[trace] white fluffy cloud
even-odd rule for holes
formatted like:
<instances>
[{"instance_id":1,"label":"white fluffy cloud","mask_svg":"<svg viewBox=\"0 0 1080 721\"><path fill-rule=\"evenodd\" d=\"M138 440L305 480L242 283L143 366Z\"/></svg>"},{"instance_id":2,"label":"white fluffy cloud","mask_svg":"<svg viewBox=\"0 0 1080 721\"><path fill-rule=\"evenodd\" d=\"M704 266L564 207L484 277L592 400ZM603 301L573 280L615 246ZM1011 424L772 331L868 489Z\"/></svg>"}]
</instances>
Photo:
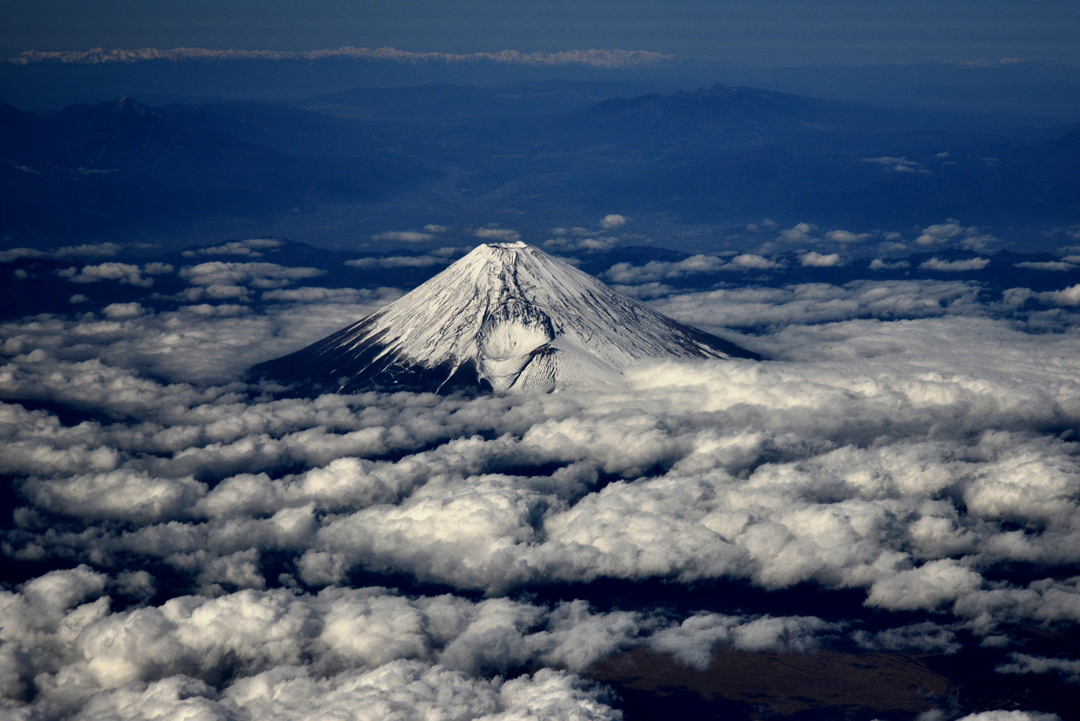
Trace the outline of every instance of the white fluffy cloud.
<instances>
[{"instance_id":1,"label":"white fluffy cloud","mask_svg":"<svg viewBox=\"0 0 1080 721\"><path fill-rule=\"evenodd\" d=\"M1038 294L1039 298L1045 301L1056 305L1069 306L1073 306L1080 305L1080 284L1078 284L1059 291L1050 291Z\"/></svg>"},{"instance_id":2,"label":"white fluffy cloud","mask_svg":"<svg viewBox=\"0 0 1080 721\"><path fill-rule=\"evenodd\" d=\"M640 283L677 278L696 273L708 273L717 271L725 267L726 263L724 259L714 256L708 256L699 254L677 262L657 261L651 261L642 266L635 266L630 263L617 263L606 272L607 279L617 283Z\"/></svg>"},{"instance_id":3,"label":"white fluffy cloud","mask_svg":"<svg viewBox=\"0 0 1080 721\"><path fill-rule=\"evenodd\" d=\"M1059 261L1051 261L1031 262L1026 262L1016 263L1012 266L1018 268L1043 271L1069 271L1076 270L1079 266L1071 262Z\"/></svg>"},{"instance_id":4,"label":"white fluffy cloud","mask_svg":"<svg viewBox=\"0 0 1080 721\"><path fill-rule=\"evenodd\" d=\"M110 242L106 242L95 244L82 244L75 246L65 246L56 250L54 254L58 257L74 256L93 257L104 257L116 255L121 250L123 246Z\"/></svg>"},{"instance_id":5,"label":"white fluffy cloud","mask_svg":"<svg viewBox=\"0 0 1080 721\"><path fill-rule=\"evenodd\" d=\"M978 301L978 287L955 281L892 281L880 282L854 281L841 287L824 284L801 284L778 288L749 287L681 294L655 301L652 305L662 312L689 324L709 329L771 327L787 327L789 333L796 333L798 325L843 321L860 318L905 319L959 314L982 315L986 310Z\"/></svg>"},{"instance_id":6,"label":"white fluffy cloud","mask_svg":"<svg viewBox=\"0 0 1080 721\"><path fill-rule=\"evenodd\" d=\"M914 172L925 173L930 173L920 163L910 160L906 157L898 157L883 156L879 157L864 158L862 162L872 163L884 166L889 169L895 172L905 172L910 173Z\"/></svg>"},{"instance_id":7,"label":"white fluffy cloud","mask_svg":"<svg viewBox=\"0 0 1080 721\"><path fill-rule=\"evenodd\" d=\"M310 267L292 267L266 262L211 261L180 268L177 274L192 286L182 293L182 298L192 303L205 300L235 300L243 303L249 300L250 288L267 290L284 288L292 284L294 280L314 278L326 274L322 270Z\"/></svg>"},{"instance_id":8,"label":"white fluffy cloud","mask_svg":"<svg viewBox=\"0 0 1080 721\"><path fill-rule=\"evenodd\" d=\"M1019 653L1012 653L1012 663L999 665L995 670L999 673L1012 674L1041 674L1054 673L1061 674L1068 683L1080 683L1080 660L1042 657Z\"/></svg>"},{"instance_id":9,"label":"white fluffy cloud","mask_svg":"<svg viewBox=\"0 0 1080 721\"><path fill-rule=\"evenodd\" d=\"M827 232L825 236L828 240L839 243L847 244L865 241L873 236L869 233L855 233L840 229Z\"/></svg>"},{"instance_id":10,"label":"white fluffy cloud","mask_svg":"<svg viewBox=\"0 0 1080 721\"><path fill-rule=\"evenodd\" d=\"M389 241L411 243L421 243L430 241L434 239L435 235L430 232L404 231L390 231L374 235L373 234L372 239L378 241Z\"/></svg>"},{"instance_id":11,"label":"white fluffy cloud","mask_svg":"<svg viewBox=\"0 0 1080 721\"><path fill-rule=\"evenodd\" d=\"M107 262L96 265L87 265L79 269L73 267L57 271L57 275L65 278L74 283L95 283L107 280L111 280L142 287L150 287L153 283L153 279L143 277L138 266L132 264L117 262Z\"/></svg>"},{"instance_id":12,"label":"white fluffy cloud","mask_svg":"<svg viewBox=\"0 0 1080 721\"><path fill-rule=\"evenodd\" d=\"M868 267L871 270L887 270L904 269L910 267L910 262L905 260L894 261L890 262L877 257L876 259L872 260Z\"/></svg>"},{"instance_id":13,"label":"white fluffy cloud","mask_svg":"<svg viewBox=\"0 0 1080 721\"><path fill-rule=\"evenodd\" d=\"M121 245L109 242L97 244L86 244L75 246L64 246L51 253L31 248L15 248L0 252L0 263L8 263L21 258L42 257L55 257L59 258L74 257L105 257L114 256L122 249Z\"/></svg>"},{"instance_id":14,"label":"white fluffy cloud","mask_svg":"<svg viewBox=\"0 0 1080 721\"><path fill-rule=\"evenodd\" d=\"M522 238L518 232L510 229L500 228L481 228L474 231L474 236L486 241L501 242L513 242L518 241Z\"/></svg>"},{"instance_id":15,"label":"white fluffy cloud","mask_svg":"<svg viewBox=\"0 0 1080 721\"><path fill-rule=\"evenodd\" d=\"M974 258L950 261L941 259L936 256L925 261L920 264L920 269L947 272L963 272L968 271L981 270L988 266L990 262L989 258L978 257Z\"/></svg>"},{"instance_id":16,"label":"white fluffy cloud","mask_svg":"<svg viewBox=\"0 0 1080 721\"><path fill-rule=\"evenodd\" d=\"M284 245L283 241L275 239L248 239L246 240L229 242L219 246L183 251L182 256L186 258L194 258L200 256L228 255L245 256L255 258L263 256L264 252L279 248Z\"/></svg>"},{"instance_id":17,"label":"white fluffy cloud","mask_svg":"<svg viewBox=\"0 0 1080 721\"><path fill-rule=\"evenodd\" d=\"M744 270L764 270L779 267L779 264L762 256L755 254L740 254L733 257L727 267L731 269Z\"/></svg>"},{"instance_id":18,"label":"white fluffy cloud","mask_svg":"<svg viewBox=\"0 0 1080 721\"><path fill-rule=\"evenodd\" d=\"M791 228L780 232L780 236L783 240L794 243L805 242L814 240L813 233L818 230L818 226L803 222L797 224Z\"/></svg>"},{"instance_id":19,"label":"white fluffy cloud","mask_svg":"<svg viewBox=\"0 0 1080 721\"><path fill-rule=\"evenodd\" d=\"M629 222L628 218L619 214L607 214L600 222L601 227L605 229L610 229L623 226Z\"/></svg>"},{"instance_id":20,"label":"white fluffy cloud","mask_svg":"<svg viewBox=\"0 0 1080 721\"><path fill-rule=\"evenodd\" d=\"M599 251L608 250L614 247L618 241L618 238L602 236L588 236L575 238L559 237L547 240L543 243L544 247L561 252L567 252L576 250L591 251Z\"/></svg>"},{"instance_id":21,"label":"white fluffy cloud","mask_svg":"<svg viewBox=\"0 0 1080 721\"><path fill-rule=\"evenodd\" d=\"M999 243L998 239L991 235L981 233L979 228L974 226L965 227L956 220L950 218L944 223L931 225L923 229L921 233L916 239L916 244L922 246L930 246L946 244L955 244L970 250L983 251Z\"/></svg>"},{"instance_id":22,"label":"white fluffy cloud","mask_svg":"<svg viewBox=\"0 0 1080 721\"><path fill-rule=\"evenodd\" d=\"M313 278L324 274L324 271L315 268L286 266L265 262L236 262L213 261L191 266L180 268L179 276L195 286L231 286L247 284L260 288L273 288L286 286L291 280Z\"/></svg>"},{"instance_id":23,"label":"white fluffy cloud","mask_svg":"<svg viewBox=\"0 0 1080 721\"><path fill-rule=\"evenodd\" d=\"M304 717L319 709L397 697L404 713L449 713L460 690L463 718L520 714L612 714L599 691L573 676L604 656L641 645L700 669L718 646L803 653L838 638L875 651L955 652L967 636L1008 639L1010 624L1056 629L1080 624L1080 579L1041 573L1080 564L1080 455L1066 430L1080 424L1080 332L1059 307L1060 333L1028 333L1001 307L983 303L974 284L947 279L724 289L667 297L656 308L700 327L760 329L747 339L769 362L647 363L605 391L511 397L374 393L277 400L241 381L244 368L339 329L396 296L395 290L337 296L326 289L268 289L278 302L261 313L233 304L154 313L120 304L104 316L42 317L0 324L0 472L15 477L20 504L1 540L10 560L89 565L46 575L0 596L0 689L11 703L33 700L40 714L235 714ZM896 628L873 631L811 616L755 617L706 611L679 615L592 609L581 600L542 606L506 594L556 583L587 583L602 578L675 584L725 579L777 593L796 584L852 591L878 614L904 613ZM442 585L462 595L405 596L381 589L343 587L357 574L387 572ZM141 568L170 569L171 597L147 603L160 583ZM218 272L256 278L252 264L207 264L206 283ZM1007 673L1067 672L1017 655ZM693 272L693 264L736 261L706 258L640 272ZM36 402L77 412L74 420L31 408ZM103 594L139 601L115 613ZM1032 569L1023 580L1002 581L999 570ZM912 623L907 613L933 613L934 622ZM496 674L530 671L508 682Z\"/></svg>"},{"instance_id":24,"label":"white fluffy cloud","mask_svg":"<svg viewBox=\"0 0 1080 721\"><path fill-rule=\"evenodd\" d=\"M964 619L978 616L967 607L986 592L980 569L1008 562L1072 563L1079 470L1067 444L1024 432L1030 425L1080 416L1080 381L1066 380L1076 340L1071 334L1030 341L991 320L967 317L905 323L906 336L878 321L847 321L818 331L791 328L774 335L776 347L790 343L786 363L664 364L635 371L616 395L519 399L425 400L411 407L377 396L251 404L184 386L162 387L96 366L73 365L65 377L52 362L47 379L33 373L37 360L15 361L7 384L75 400L146 417L142 429L121 422L64 429L38 411L27 433L15 408L6 464L29 475L22 492L34 508L73 517L130 521L145 528L84 539L53 535L53 552L82 545L102 559L133 553L162 559L178 567L273 548L294 553L300 578L313 585L339 582L352 567L408 573L427 580L496 592L546 580L588 581L598 577L745 578L770 589L808 581L831 587L864 587L870 604L893 610L951 607ZM499 468L558 467L540 477L500 474ZM1030 348L1031 357L972 351L980 346ZM948 445L929 435L947 418L952 429ZM260 472L299 464L308 470L271 477ZM898 438L890 444L862 447L887 429ZM222 579L253 578L248 571L221 571ZM400 460L358 460L388 453L406 453ZM597 489L598 472L622 478ZM506 435L484 440L470 435L497 429ZM949 376L925 376L928 367L949 368ZM1016 536L1009 523L1041 529ZM953 339L950 347L933 349L939 334ZM102 469L90 474L76 471L86 461ZM683 419L707 413L706 426ZM258 558L234 557L246 569ZM211 489L201 478L226 479Z\"/></svg>"},{"instance_id":25,"label":"white fluffy cloud","mask_svg":"<svg viewBox=\"0 0 1080 721\"><path fill-rule=\"evenodd\" d=\"M1055 714L1051 714L1017 710L998 710L994 711L986 711L968 715L961 718L959 721L1058 721L1059 717Z\"/></svg>"},{"instance_id":26,"label":"white fluffy cloud","mask_svg":"<svg viewBox=\"0 0 1080 721\"><path fill-rule=\"evenodd\" d=\"M605 274L608 279L616 283L635 284L645 284L667 279L669 280L699 273L711 273L719 271L741 271L766 270L781 267L777 262L756 254L739 254L728 258L698 254L679 261L650 261L640 267L627 262L615 264Z\"/></svg>"},{"instance_id":27,"label":"white fluffy cloud","mask_svg":"<svg viewBox=\"0 0 1080 721\"><path fill-rule=\"evenodd\" d=\"M397 256L364 258L345 261L345 265L352 267L364 269L373 268L395 268L406 267L421 268L448 264L453 259L445 257L428 255L420 256Z\"/></svg>"},{"instance_id":28,"label":"white fluffy cloud","mask_svg":"<svg viewBox=\"0 0 1080 721\"><path fill-rule=\"evenodd\" d=\"M582 601L543 606L497 598L477 602L450 595L407 597L382 588L329 588L315 595L280 590L246 590L217 597L181 596L157 606L137 606L111 613L107 589L125 590L125 586L83 566L33 579L16 592L0 591L0 698L8 704L31 699L45 719L79 708L88 718L107 711L118 718L142 718L144 714L217 713L222 717L303 718L359 707L379 719L390 704L407 718L453 713L455 718L619 718L604 701L603 689L582 682L574 675L618 651L642 645L696 667L708 667L714 649L728 645L742 650L805 651L818 647L821 639L841 628L812 617L743 617L697 614L680 623L634 612L597 613ZM506 682L497 675L539 664L548 668Z\"/></svg>"},{"instance_id":29,"label":"white fluffy cloud","mask_svg":"<svg viewBox=\"0 0 1080 721\"><path fill-rule=\"evenodd\" d=\"M835 267L843 264L840 255L836 253L828 254L823 254L813 251L802 256L800 260L800 264L805 267Z\"/></svg>"}]
</instances>

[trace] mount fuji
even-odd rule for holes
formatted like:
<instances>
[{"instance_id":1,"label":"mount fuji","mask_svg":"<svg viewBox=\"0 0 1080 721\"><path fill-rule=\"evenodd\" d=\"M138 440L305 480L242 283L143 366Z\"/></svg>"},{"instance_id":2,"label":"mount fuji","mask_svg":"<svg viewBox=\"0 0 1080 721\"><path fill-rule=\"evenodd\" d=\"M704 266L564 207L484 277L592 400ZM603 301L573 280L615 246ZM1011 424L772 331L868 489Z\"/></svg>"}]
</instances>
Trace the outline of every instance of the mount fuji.
<instances>
[{"instance_id":1,"label":"mount fuji","mask_svg":"<svg viewBox=\"0 0 1080 721\"><path fill-rule=\"evenodd\" d=\"M720 359L760 357L735 344L673 320L617 292L591 276L523 242L482 244L433 278L381 310L297 352L253 367L251 375L287 384L301 391L346 393L369 389L448 392L453 390L546 391L598 386L618 377L630 364L651 358Z\"/></svg>"}]
</instances>

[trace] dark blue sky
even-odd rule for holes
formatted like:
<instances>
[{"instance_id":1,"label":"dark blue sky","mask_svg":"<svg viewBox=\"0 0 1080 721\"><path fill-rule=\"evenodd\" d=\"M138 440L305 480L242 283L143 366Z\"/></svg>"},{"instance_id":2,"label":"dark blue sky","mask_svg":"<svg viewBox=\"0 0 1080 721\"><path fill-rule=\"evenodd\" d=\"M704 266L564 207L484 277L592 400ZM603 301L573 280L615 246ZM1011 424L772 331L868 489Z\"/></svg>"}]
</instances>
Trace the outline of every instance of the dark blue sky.
<instances>
[{"instance_id":1,"label":"dark blue sky","mask_svg":"<svg viewBox=\"0 0 1080 721\"><path fill-rule=\"evenodd\" d=\"M534 0L324 0L251 2L247 0L179 0L166 4L135 0L25 0L0 3L0 55L29 50L84 50L93 47L190 47L291 50L309 50L346 45L465 53L496 50L549 51L589 48L639 49L675 53L686 57L772 65L987 60L1011 57L1067 63L1080 62L1080 4L1074 0L1035 0L1024 4L1015 0L889 0L885 2L766 0L602 0Z\"/></svg>"}]
</instances>

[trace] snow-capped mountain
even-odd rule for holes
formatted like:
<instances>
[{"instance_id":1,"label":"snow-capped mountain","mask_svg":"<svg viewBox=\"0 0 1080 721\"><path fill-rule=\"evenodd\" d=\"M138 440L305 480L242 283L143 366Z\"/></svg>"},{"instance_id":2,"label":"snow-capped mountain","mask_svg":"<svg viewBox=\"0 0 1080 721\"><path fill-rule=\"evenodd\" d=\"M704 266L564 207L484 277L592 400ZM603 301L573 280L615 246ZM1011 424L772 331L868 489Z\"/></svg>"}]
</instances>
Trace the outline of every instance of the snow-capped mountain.
<instances>
[{"instance_id":1,"label":"snow-capped mountain","mask_svg":"<svg viewBox=\"0 0 1080 721\"><path fill-rule=\"evenodd\" d=\"M445 391L463 387L490 388L496 391L543 391L591 386L611 380L633 362L656 358L757 358L755 354L717 337L679 323L615 291L593 277L522 242L481 245L416 289L374 314L293 354L253 367L252 374L303 388L350 392L371 388Z\"/></svg>"}]
</instances>

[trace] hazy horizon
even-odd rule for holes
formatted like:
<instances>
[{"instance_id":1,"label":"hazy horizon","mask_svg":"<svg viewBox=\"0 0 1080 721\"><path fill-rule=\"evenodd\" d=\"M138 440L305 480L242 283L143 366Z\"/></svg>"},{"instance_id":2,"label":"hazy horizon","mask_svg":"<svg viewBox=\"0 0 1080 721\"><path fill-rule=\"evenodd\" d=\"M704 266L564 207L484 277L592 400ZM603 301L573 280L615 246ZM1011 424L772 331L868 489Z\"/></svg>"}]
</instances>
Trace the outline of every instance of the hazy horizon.
<instances>
[{"instance_id":1,"label":"hazy horizon","mask_svg":"<svg viewBox=\"0 0 1080 721\"><path fill-rule=\"evenodd\" d=\"M1080 56L1080 43L1074 31L1080 21L1080 9L1073 3L1055 0L1024 7L1005 0L863 3L841 0L810 4L774 0L715 3L702 0L667 3L645 0L617 3L571 3L563 0L524 4L508 0L471 0L449 7L434 0L414 0L410 2L321 0L300 7L284 2L258 4L258 10L246 0L209 3L193 0L150 6L130 0L110 0L90 6L73 0L47 0L31 4L7 4L0 12L0 21L7 29L0 43L0 56L27 51L68 51L94 48L199 47L222 49L302 51L341 47L394 47L414 52L475 53L512 49L523 53L615 48L675 54L692 59L772 66L974 61L1010 58L1075 64Z\"/></svg>"}]
</instances>

